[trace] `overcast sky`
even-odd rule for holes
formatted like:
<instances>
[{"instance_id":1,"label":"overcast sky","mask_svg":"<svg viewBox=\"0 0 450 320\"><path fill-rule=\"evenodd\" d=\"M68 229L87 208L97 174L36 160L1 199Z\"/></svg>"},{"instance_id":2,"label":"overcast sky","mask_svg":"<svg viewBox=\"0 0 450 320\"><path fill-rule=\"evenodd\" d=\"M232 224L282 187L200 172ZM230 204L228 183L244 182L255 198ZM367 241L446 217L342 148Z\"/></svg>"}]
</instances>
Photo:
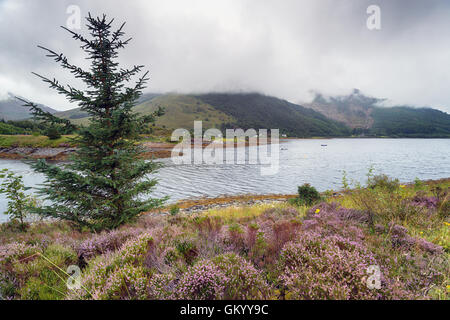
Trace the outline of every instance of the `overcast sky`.
<instances>
[{"instance_id":1,"label":"overcast sky","mask_svg":"<svg viewBox=\"0 0 450 320\"><path fill-rule=\"evenodd\" d=\"M391 104L406 104L418 106L431 106L450 113L450 1L424 0L308 0L256 1L236 0L160 0L156 1L142 0L117 1L113 0L66 1L56 0L0 0L0 97L9 91L60 110L76 107L32 75L31 71L59 79L63 83L77 84L36 46L40 44L67 55L70 60L83 66L87 63L76 42L59 25L65 25L68 18L67 7L73 4L78 5L84 17L89 11L94 15L105 13L116 18L116 23L127 21L125 32L134 39L122 53L120 60L124 65L145 64L152 76L146 92L256 91L297 102L310 101L313 90L329 95L347 94L357 87L365 94L388 99ZM377 4L381 10L381 30L369 30L366 25L368 5ZM87 33L83 23L80 33Z\"/></svg>"}]
</instances>

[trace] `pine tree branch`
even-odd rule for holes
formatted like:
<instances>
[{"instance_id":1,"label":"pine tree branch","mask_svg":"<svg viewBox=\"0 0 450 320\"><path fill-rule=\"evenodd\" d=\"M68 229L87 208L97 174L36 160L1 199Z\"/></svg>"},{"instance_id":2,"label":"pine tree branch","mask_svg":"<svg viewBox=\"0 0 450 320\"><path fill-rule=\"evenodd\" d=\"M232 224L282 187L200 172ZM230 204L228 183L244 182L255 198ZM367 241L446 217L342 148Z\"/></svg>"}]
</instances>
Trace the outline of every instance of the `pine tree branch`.
<instances>
[{"instance_id":1,"label":"pine tree branch","mask_svg":"<svg viewBox=\"0 0 450 320\"><path fill-rule=\"evenodd\" d=\"M141 71L141 69L145 66L141 65L137 65L139 66L135 66L131 69L121 69L119 73L117 73L116 77L118 81L129 81L131 78L133 76L139 72Z\"/></svg>"},{"instance_id":2,"label":"pine tree branch","mask_svg":"<svg viewBox=\"0 0 450 320\"><path fill-rule=\"evenodd\" d=\"M67 57L62 54L59 54L50 49L46 48L42 46L38 45L37 47L43 50L48 52L47 57L54 58L55 62L59 62L63 68L68 69L78 78L82 78L92 85L93 85L97 82L91 73L83 70L81 68L69 63Z\"/></svg>"},{"instance_id":3,"label":"pine tree branch","mask_svg":"<svg viewBox=\"0 0 450 320\"><path fill-rule=\"evenodd\" d=\"M70 102L80 101L85 102L90 102L90 99L83 94L83 91L74 88L68 85L68 90L55 79L51 80L34 72L31 73L41 78L44 82L45 82L49 84L50 88L57 89L58 93L63 94L67 96Z\"/></svg>"},{"instance_id":4,"label":"pine tree branch","mask_svg":"<svg viewBox=\"0 0 450 320\"><path fill-rule=\"evenodd\" d=\"M156 118L163 116L165 114L165 110L163 107L159 106L158 105L158 109L149 115L147 115L140 117L137 119L141 124L152 123L156 121Z\"/></svg>"},{"instance_id":5,"label":"pine tree branch","mask_svg":"<svg viewBox=\"0 0 450 320\"><path fill-rule=\"evenodd\" d=\"M77 129L75 125L72 124L69 120L61 118L55 116L49 112L43 110L36 104L19 97L14 97L17 99L23 102L23 106L31 109L31 112L35 118L36 119L45 122L53 124L61 124L65 126L66 132L68 132L73 131Z\"/></svg>"},{"instance_id":6,"label":"pine tree branch","mask_svg":"<svg viewBox=\"0 0 450 320\"><path fill-rule=\"evenodd\" d=\"M85 48L93 48L93 43L89 40L85 38L81 35L71 30L66 27L62 26L59 26L63 29L67 31L72 34L72 38L81 41L85 45L81 47L84 49Z\"/></svg>"}]
</instances>

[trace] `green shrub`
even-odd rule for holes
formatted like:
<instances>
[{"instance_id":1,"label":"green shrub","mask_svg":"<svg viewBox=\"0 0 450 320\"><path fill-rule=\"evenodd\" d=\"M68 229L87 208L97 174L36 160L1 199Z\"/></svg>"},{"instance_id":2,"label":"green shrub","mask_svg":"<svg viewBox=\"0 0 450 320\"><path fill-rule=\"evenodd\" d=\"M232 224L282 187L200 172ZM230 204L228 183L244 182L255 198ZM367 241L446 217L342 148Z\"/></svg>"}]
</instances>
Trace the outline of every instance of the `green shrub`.
<instances>
[{"instance_id":1,"label":"green shrub","mask_svg":"<svg viewBox=\"0 0 450 320\"><path fill-rule=\"evenodd\" d=\"M423 181L419 180L421 179L415 178L414 183L414 188L415 190L419 190L423 189L424 185Z\"/></svg>"},{"instance_id":2,"label":"green shrub","mask_svg":"<svg viewBox=\"0 0 450 320\"><path fill-rule=\"evenodd\" d=\"M51 126L46 130L45 135L51 140L55 140L61 138L61 134L59 129L55 126Z\"/></svg>"},{"instance_id":3,"label":"green shrub","mask_svg":"<svg viewBox=\"0 0 450 320\"><path fill-rule=\"evenodd\" d=\"M306 183L301 186L298 187L298 198L291 199L288 201L292 204L297 205L305 205L309 206L312 205L317 202L321 199L320 193L312 186L310 184Z\"/></svg>"},{"instance_id":4,"label":"green shrub","mask_svg":"<svg viewBox=\"0 0 450 320\"><path fill-rule=\"evenodd\" d=\"M0 134L11 135L20 134L24 134L27 132L23 128L17 127L13 125L2 122L0 122Z\"/></svg>"},{"instance_id":5,"label":"green shrub","mask_svg":"<svg viewBox=\"0 0 450 320\"><path fill-rule=\"evenodd\" d=\"M30 213L30 208L36 207L37 203L36 198L25 194L25 191L29 189L25 187L22 176L9 171L8 169L4 169L0 171L0 177L3 181L0 185L0 193L6 194L7 199L9 200L5 214L9 216L10 220L18 223L21 230L25 232L26 226L25 219Z\"/></svg>"},{"instance_id":6,"label":"green shrub","mask_svg":"<svg viewBox=\"0 0 450 320\"><path fill-rule=\"evenodd\" d=\"M6 300L6 299L14 297L19 286L18 285L15 281L14 277L9 274L5 272L0 272L0 300Z\"/></svg>"},{"instance_id":7,"label":"green shrub","mask_svg":"<svg viewBox=\"0 0 450 320\"><path fill-rule=\"evenodd\" d=\"M69 265L74 264L77 262L77 254L71 248L67 247L57 244L51 244L46 248L44 252L44 256L45 256L55 264L61 266Z\"/></svg>"},{"instance_id":8,"label":"green shrub","mask_svg":"<svg viewBox=\"0 0 450 320\"><path fill-rule=\"evenodd\" d=\"M172 205L169 210L169 213L173 216L178 214L180 210L180 208L176 205Z\"/></svg>"},{"instance_id":9,"label":"green shrub","mask_svg":"<svg viewBox=\"0 0 450 320\"><path fill-rule=\"evenodd\" d=\"M20 299L31 300L51 300L64 299L67 290L66 281L69 277L61 270L66 270L69 265L77 264L77 254L70 248L56 244L52 244L47 247L41 256L37 256L33 259L23 259L14 263L15 273L17 277L25 282L24 286L19 290Z\"/></svg>"},{"instance_id":10,"label":"green shrub","mask_svg":"<svg viewBox=\"0 0 450 320\"><path fill-rule=\"evenodd\" d=\"M367 187L371 189L384 189L390 192L392 192L396 190L400 187L400 184L398 179L393 179L387 176L387 175L381 174L383 175L369 176L367 183Z\"/></svg>"},{"instance_id":11,"label":"green shrub","mask_svg":"<svg viewBox=\"0 0 450 320\"><path fill-rule=\"evenodd\" d=\"M198 251L196 246L194 242L190 240L184 240L180 241L177 241L175 246L177 251L182 255L187 264L192 264L194 260L197 256L198 255Z\"/></svg>"}]
</instances>

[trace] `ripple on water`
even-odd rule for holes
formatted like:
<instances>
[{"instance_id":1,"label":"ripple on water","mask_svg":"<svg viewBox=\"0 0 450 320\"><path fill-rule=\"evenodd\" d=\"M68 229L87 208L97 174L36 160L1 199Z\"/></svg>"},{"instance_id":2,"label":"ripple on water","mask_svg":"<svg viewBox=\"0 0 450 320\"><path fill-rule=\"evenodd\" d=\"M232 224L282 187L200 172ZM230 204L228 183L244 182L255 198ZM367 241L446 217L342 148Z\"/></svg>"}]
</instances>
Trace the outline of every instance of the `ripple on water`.
<instances>
[{"instance_id":1,"label":"ripple on water","mask_svg":"<svg viewBox=\"0 0 450 320\"><path fill-rule=\"evenodd\" d=\"M364 182L369 168L373 166L376 173L384 173L390 176L399 178L403 182L413 181L416 177L420 179L434 179L450 177L450 139L313 139L309 140L290 140L283 144L283 148L288 148L280 153L280 171L274 176L261 176L259 165L174 165L170 159L158 160L166 165L154 176L160 180L151 197L171 196L171 202L181 199L201 197L205 196L214 197L226 194L231 195L250 193L260 194L283 193L295 193L298 185L308 182L321 191L340 188L343 170L347 171L347 179ZM0 160L0 169L9 168L24 175L25 185L34 186L43 181L43 176L32 172L27 164L17 160ZM7 203L5 197L0 195L0 211L4 211ZM0 221L7 217L0 214ZM328 144L322 148L321 144Z\"/></svg>"}]
</instances>

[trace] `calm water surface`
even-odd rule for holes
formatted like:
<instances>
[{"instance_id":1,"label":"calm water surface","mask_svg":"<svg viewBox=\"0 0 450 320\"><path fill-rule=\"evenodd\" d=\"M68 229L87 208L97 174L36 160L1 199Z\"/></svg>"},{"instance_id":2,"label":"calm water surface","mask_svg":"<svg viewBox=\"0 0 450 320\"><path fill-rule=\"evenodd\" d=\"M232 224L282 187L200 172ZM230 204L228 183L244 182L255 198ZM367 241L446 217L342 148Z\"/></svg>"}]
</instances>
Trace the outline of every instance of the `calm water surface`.
<instances>
[{"instance_id":1,"label":"calm water surface","mask_svg":"<svg viewBox=\"0 0 450 320\"><path fill-rule=\"evenodd\" d=\"M275 175L261 176L259 165L194 165L190 164L174 165L169 158L161 161L166 165L155 176L159 179L159 183L152 195L156 197L171 196L171 202L181 199L203 197L215 197L223 195L289 193L295 193L297 186L307 182L321 191L329 189L341 189L342 173L344 169L349 179L364 183L369 167L373 167L376 173L382 173L398 178L403 182L409 182L415 179L434 179L450 177L450 139L313 139L311 140L290 140L281 144L279 172ZM23 175L26 186L33 187L43 182L43 176L32 172L28 165L18 160L0 160L0 169L8 168ZM0 195L0 212L4 211L7 203L5 197ZM6 221L6 216L0 214L0 221Z\"/></svg>"}]
</instances>

